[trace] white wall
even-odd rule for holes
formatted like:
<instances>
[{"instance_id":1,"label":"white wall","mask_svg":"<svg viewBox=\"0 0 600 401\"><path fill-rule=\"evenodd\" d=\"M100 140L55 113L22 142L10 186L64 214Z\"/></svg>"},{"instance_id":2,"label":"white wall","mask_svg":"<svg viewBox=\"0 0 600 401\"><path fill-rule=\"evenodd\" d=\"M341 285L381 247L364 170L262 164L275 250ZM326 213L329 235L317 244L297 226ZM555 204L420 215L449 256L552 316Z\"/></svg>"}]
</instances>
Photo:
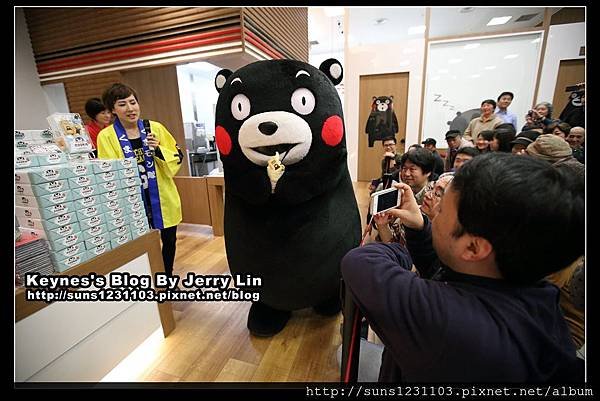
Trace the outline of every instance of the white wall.
<instances>
[{"instance_id":1,"label":"white wall","mask_svg":"<svg viewBox=\"0 0 600 401\"><path fill-rule=\"evenodd\" d=\"M50 114L47 106L45 94L41 87L37 73L33 52L29 35L27 29L26 22L22 8L15 8L15 29L14 38L15 44L14 67L14 74L15 80L14 84L15 94L14 110L15 114L15 129L21 129L25 130L34 129L44 129L49 126L45 118Z\"/></svg>"},{"instance_id":2,"label":"white wall","mask_svg":"<svg viewBox=\"0 0 600 401\"><path fill-rule=\"evenodd\" d=\"M61 83L42 85L42 89L44 92L47 105L50 114L55 113L70 113L67 96L64 85L61 81Z\"/></svg>"},{"instance_id":3,"label":"white wall","mask_svg":"<svg viewBox=\"0 0 600 401\"><path fill-rule=\"evenodd\" d=\"M579 55L579 48L586 45L585 28L585 23L580 23L557 25L550 26L549 33L542 71L538 96L535 102L547 101L552 102L554 95L560 60L579 59L585 58Z\"/></svg>"},{"instance_id":4,"label":"white wall","mask_svg":"<svg viewBox=\"0 0 600 401\"><path fill-rule=\"evenodd\" d=\"M345 105L344 112L346 127L348 154L348 164L352 180L357 180L358 143L359 135L364 135L364 122L359 123L359 110L360 76L365 75L409 72L409 78L408 99L406 129L406 145L418 142L418 133L420 113L422 73L424 58L424 38L404 40L395 43L369 44L347 48L345 54L345 80Z\"/></svg>"}]
</instances>

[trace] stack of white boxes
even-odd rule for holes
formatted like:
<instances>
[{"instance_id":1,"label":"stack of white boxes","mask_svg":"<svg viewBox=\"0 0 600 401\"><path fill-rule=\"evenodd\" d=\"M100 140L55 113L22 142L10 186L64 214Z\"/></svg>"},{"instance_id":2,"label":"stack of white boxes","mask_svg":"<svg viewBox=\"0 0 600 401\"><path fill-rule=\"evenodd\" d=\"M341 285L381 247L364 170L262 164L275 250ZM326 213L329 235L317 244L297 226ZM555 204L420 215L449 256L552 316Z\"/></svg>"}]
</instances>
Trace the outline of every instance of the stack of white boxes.
<instances>
[{"instance_id":1,"label":"stack of white boxes","mask_svg":"<svg viewBox=\"0 0 600 401\"><path fill-rule=\"evenodd\" d=\"M62 272L146 233L149 229L141 193L141 184L135 159L122 160L89 160L72 162L53 166L44 166L20 170L15 172L16 188L17 218L21 226L33 230L47 240L56 271Z\"/></svg>"}]
</instances>

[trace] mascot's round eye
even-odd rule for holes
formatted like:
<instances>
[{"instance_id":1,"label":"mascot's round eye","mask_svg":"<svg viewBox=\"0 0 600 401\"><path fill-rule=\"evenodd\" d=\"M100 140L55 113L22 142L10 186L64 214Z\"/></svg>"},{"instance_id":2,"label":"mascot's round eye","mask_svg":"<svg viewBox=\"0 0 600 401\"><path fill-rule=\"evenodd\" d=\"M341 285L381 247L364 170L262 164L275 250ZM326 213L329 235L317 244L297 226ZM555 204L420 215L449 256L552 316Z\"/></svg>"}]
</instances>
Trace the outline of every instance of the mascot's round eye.
<instances>
[{"instance_id":1,"label":"mascot's round eye","mask_svg":"<svg viewBox=\"0 0 600 401\"><path fill-rule=\"evenodd\" d=\"M376 104L380 105L379 104L382 102L380 100L376 100Z\"/></svg>"},{"instance_id":2,"label":"mascot's round eye","mask_svg":"<svg viewBox=\"0 0 600 401\"><path fill-rule=\"evenodd\" d=\"M303 115L310 114L314 110L315 104L315 98L313 94L309 89L305 88L299 88L294 91L291 98L291 103L294 110L299 113Z\"/></svg>"},{"instance_id":3,"label":"mascot's round eye","mask_svg":"<svg viewBox=\"0 0 600 401\"><path fill-rule=\"evenodd\" d=\"M250 110L251 106L250 101L247 96L241 94L237 94L233 99L231 105L231 111L233 116L238 120L242 120L246 118L250 114Z\"/></svg>"},{"instance_id":4,"label":"mascot's round eye","mask_svg":"<svg viewBox=\"0 0 600 401\"><path fill-rule=\"evenodd\" d=\"M391 103L390 102L389 99L386 99L385 102L387 104Z\"/></svg>"}]
</instances>

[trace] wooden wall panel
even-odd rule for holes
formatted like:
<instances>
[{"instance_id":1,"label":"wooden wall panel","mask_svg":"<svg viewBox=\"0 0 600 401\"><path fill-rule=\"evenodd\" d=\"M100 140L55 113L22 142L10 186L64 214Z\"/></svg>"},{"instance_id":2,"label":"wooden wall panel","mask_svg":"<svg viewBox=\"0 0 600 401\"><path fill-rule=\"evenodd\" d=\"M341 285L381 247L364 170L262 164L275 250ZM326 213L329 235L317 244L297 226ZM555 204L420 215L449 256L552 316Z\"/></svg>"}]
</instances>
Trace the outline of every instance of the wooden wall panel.
<instances>
[{"instance_id":1,"label":"wooden wall panel","mask_svg":"<svg viewBox=\"0 0 600 401\"><path fill-rule=\"evenodd\" d=\"M176 140L184 154L186 154L184 130L179 94L176 65L168 65L159 67L126 71L121 72L123 82L135 89L138 94L142 118L147 119L151 119L160 122L169 130ZM182 176L189 176L189 162L185 156L180 170L177 175Z\"/></svg>"},{"instance_id":2,"label":"wooden wall panel","mask_svg":"<svg viewBox=\"0 0 600 401\"><path fill-rule=\"evenodd\" d=\"M86 123L90 120L85 111L85 103L89 98L96 97L101 98L104 91L112 84L122 80L121 73L117 71L111 72L78 77L68 78L63 80L68 101L70 113L79 113Z\"/></svg>"},{"instance_id":3,"label":"wooden wall panel","mask_svg":"<svg viewBox=\"0 0 600 401\"><path fill-rule=\"evenodd\" d=\"M168 34L170 30L233 16L239 17L241 13L240 8L165 7L81 8L25 8L25 14L34 53L37 59L41 56L56 52L88 46L100 43L114 41L128 37L132 41L140 41L140 35L154 34L161 32Z\"/></svg>"},{"instance_id":4,"label":"wooden wall panel","mask_svg":"<svg viewBox=\"0 0 600 401\"><path fill-rule=\"evenodd\" d=\"M244 24L251 29L258 33L277 50L283 53L287 57L303 61L308 62L308 9L304 7L245 7L243 10Z\"/></svg>"},{"instance_id":5,"label":"wooden wall panel","mask_svg":"<svg viewBox=\"0 0 600 401\"><path fill-rule=\"evenodd\" d=\"M178 190L181 199L183 223L211 225L211 219L207 186L207 179L203 177L175 177L174 180Z\"/></svg>"}]
</instances>

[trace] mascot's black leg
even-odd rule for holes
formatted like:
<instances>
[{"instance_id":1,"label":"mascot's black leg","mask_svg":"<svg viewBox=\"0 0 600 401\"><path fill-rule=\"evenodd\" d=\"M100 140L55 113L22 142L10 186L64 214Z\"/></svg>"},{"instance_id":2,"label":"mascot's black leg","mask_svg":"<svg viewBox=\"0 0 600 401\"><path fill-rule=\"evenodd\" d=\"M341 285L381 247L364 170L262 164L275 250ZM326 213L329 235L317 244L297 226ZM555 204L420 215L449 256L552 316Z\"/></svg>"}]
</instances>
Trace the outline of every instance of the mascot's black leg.
<instances>
[{"instance_id":1,"label":"mascot's black leg","mask_svg":"<svg viewBox=\"0 0 600 401\"><path fill-rule=\"evenodd\" d=\"M340 312L342 307L341 300L339 294L336 294L335 296L313 307L314 311L318 314L324 316L333 316Z\"/></svg>"},{"instance_id":2,"label":"mascot's black leg","mask_svg":"<svg viewBox=\"0 0 600 401\"><path fill-rule=\"evenodd\" d=\"M275 335L283 329L291 316L291 312L274 309L261 302L253 302L248 315L247 328L253 335L261 337L269 337Z\"/></svg>"}]
</instances>

